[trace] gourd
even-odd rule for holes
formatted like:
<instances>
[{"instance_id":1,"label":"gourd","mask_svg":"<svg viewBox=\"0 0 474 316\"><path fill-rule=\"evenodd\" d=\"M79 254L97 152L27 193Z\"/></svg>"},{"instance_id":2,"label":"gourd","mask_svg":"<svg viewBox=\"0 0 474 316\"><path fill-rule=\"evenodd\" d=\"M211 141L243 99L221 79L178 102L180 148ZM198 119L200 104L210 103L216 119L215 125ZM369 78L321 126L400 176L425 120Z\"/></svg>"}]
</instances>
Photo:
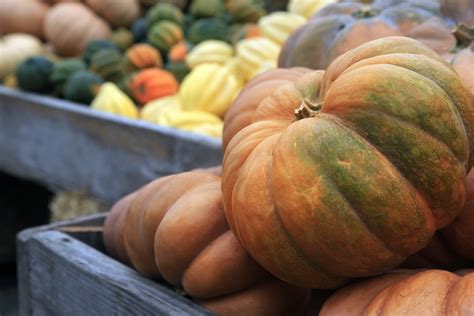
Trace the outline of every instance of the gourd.
<instances>
[{"instance_id":1,"label":"gourd","mask_svg":"<svg viewBox=\"0 0 474 316\"><path fill-rule=\"evenodd\" d=\"M176 94L178 90L178 83L172 74L168 71L156 68L150 68L138 72L132 79L130 83L130 90L135 100L141 104L145 104L155 99L170 95Z\"/></svg>"},{"instance_id":2,"label":"gourd","mask_svg":"<svg viewBox=\"0 0 474 316\"><path fill-rule=\"evenodd\" d=\"M0 39L0 79L3 79L7 75L13 72L17 65L26 59L35 55L39 55L42 50L41 42L33 36L26 34L19 34L13 34L7 35Z\"/></svg>"},{"instance_id":3,"label":"gourd","mask_svg":"<svg viewBox=\"0 0 474 316\"><path fill-rule=\"evenodd\" d=\"M248 23L244 24L234 24L231 26L230 33L230 42L234 45L235 45L241 40L256 37L260 37L261 33L260 27L256 24L252 23Z\"/></svg>"},{"instance_id":4,"label":"gourd","mask_svg":"<svg viewBox=\"0 0 474 316\"><path fill-rule=\"evenodd\" d=\"M185 40L182 40L173 46L170 50L168 54L168 61L172 62L176 62L185 61L187 55L190 50L192 49L193 45Z\"/></svg>"},{"instance_id":5,"label":"gourd","mask_svg":"<svg viewBox=\"0 0 474 316\"><path fill-rule=\"evenodd\" d=\"M24 33L33 35L39 38L43 38L43 32L42 25L49 7L39 0L33 0L11 1L5 0L7 1L0 1L0 34L6 35L12 33Z\"/></svg>"},{"instance_id":6,"label":"gourd","mask_svg":"<svg viewBox=\"0 0 474 316\"><path fill-rule=\"evenodd\" d=\"M462 25L458 26L454 33L457 38L458 46L453 53L451 63L456 72L460 75L464 82L468 87L474 95L474 77L472 71L474 64L474 25L470 26L470 27L465 24L460 24Z\"/></svg>"},{"instance_id":7,"label":"gourd","mask_svg":"<svg viewBox=\"0 0 474 316\"><path fill-rule=\"evenodd\" d=\"M284 315L289 311L299 313L308 305L309 290L294 287L277 280L266 273L243 249L229 230L222 206L220 187L220 178L211 171L202 170L177 174L161 178L148 184L137 191L119 206L114 207L106 220L104 229L109 237L105 244L112 255L125 248L125 255L134 268L147 277L163 279L175 286L179 287L213 312L222 314L232 312L247 315L260 314L263 310L270 315ZM239 278L228 278L232 275L239 275ZM147 217L146 226L141 223ZM108 224L116 224L111 229ZM123 211L124 215L116 214Z\"/></svg>"},{"instance_id":8,"label":"gourd","mask_svg":"<svg viewBox=\"0 0 474 316\"><path fill-rule=\"evenodd\" d=\"M456 315L470 315L474 310L474 297L471 292L474 287L474 270L466 270L455 273L441 270L396 270L389 273L352 284L337 291L325 302L319 315L323 316L342 315L350 314L355 316L370 315L401 315L405 314L420 315L428 314L433 316Z\"/></svg>"},{"instance_id":9,"label":"gourd","mask_svg":"<svg viewBox=\"0 0 474 316\"><path fill-rule=\"evenodd\" d=\"M265 63L267 68L276 68L280 46L267 38L261 37L255 37L249 39L243 40L238 43L236 49L236 56L239 58L241 70L246 80L250 80L262 71L262 67L265 67Z\"/></svg>"},{"instance_id":10,"label":"gourd","mask_svg":"<svg viewBox=\"0 0 474 316\"><path fill-rule=\"evenodd\" d=\"M292 13L286 12L275 12L261 18L258 22L259 27L261 31L261 35L277 43L282 46L287 39L295 30L306 22L306 19L300 15Z\"/></svg>"},{"instance_id":11,"label":"gourd","mask_svg":"<svg viewBox=\"0 0 474 316\"><path fill-rule=\"evenodd\" d=\"M131 70L138 70L148 68L154 68L152 67L161 68L163 61L160 52L152 46L148 44L135 44L127 50L126 55L127 66Z\"/></svg>"},{"instance_id":12,"label":"gourd","mask_svg":"<svg viewBox=\"0 0 474 316\"><path fill-rule=\"evenodd\" d=\"M226 23L219 19L213 18L207 18L203 19L200 19L193 23L189 30L187 38L192 44L197 44L203 41L211 39L226 41L229 29Z\"/></svg>"},{"instance_id":13,"label":"gourd","mask_svg":"<svg viewBox=\"0 0 474 316\"><path fill-rule=\"evenodd\" d=\"M131 118L138 118L138 111L135 105L131 99L117 87L114 83L108 82L102 84L99 91L97 95L94 99L91 104L91 108L101 111L115 114Z\"/></svg>"},{"instance_id":14,"label":"gourd","mask_svg":"<svg viewBox=\"0 0 474 316\"><path fill-rule=\"evenodd\" d=\"M60 55L67 56L77 56L81 54L89 41L97 39L106 39L110 37L111 33L110 28L106 22L97 16L86 6L78 2L67 2L65 3L59 3L53 6L47 13L43 26L45 36L48 41Z\"/></svg>"},{"instance_id":15,"label":"gourd","mask_svg":"<svg viewBox=\"0 0 474 316\"><path fill-rule=\"evenodd\" d=\"M133 45L134 41L134 37L131 31L130 32L127 28L121 27L113 32L111 38L111 42L113 42L122 52L126 51L129 47Z\"/></svg>"},{"instance_id":16,"label":"gourd","mask_svg":"<svg viewBox=\"0 0 474 316\"><path fill-rule=\"evenodd\" d=\"M225 42L216 40L206 40L195 46L191 51L186 57L186 64L192 69L196 67L197 65L205 63L210 63L223 64L229 60L233 56L234 52L233 47Z\"/></svg>"},{"instance_id":17,"label":"gourd","mask_svg":"<svg viewBox=\"0 0 474 316\"><path fill-rule=\"evenodd\" d=\"M471 0L441 0L441 12L443 16L449 18L453 25L465 24L474 27L474 8Z\"/></svg>"},{"instance_id":18,"label":"gourd","mask_svg":"<svg viewBox=\"0 0 474 316\"><path fill-rule=\"evenodd\" d=\"M292 284L314 288L330 288L338 286L350 278L375 275L393 269L409 256L424 248L430 241L435 231L449 224L461 212L466 192L466 172L473 165L474 99L460 78L438 54L414 40L404 37L390 37L369 42L338 57L326 71L309 71L292 84L283 84L266 97L256 108L249 124L232 137L224 152L222 189L226 214L231 228L242 244L257 262L274 275Z\"/></svg>"},{"instance_id":19,"label":"gourd","mask_svg":"<svg viewBox=\"0 0 474 316\"><path fill-rule=\"evenodd\" d=\"M163 56L166 56L171 47L182 40L183 40L183 33L181 27L175 23L167 21L160 21L152 26L148 33L148 42L158 49L159 49Z\"/></svg>"},{"instance_id":20,"label":"gourd","mask_svg":"<svg viewBox=\"0 0 474 316\"><path fill-rule=\"evenodd\" d=\"M64 86L63 91L63 95L65 99L76 102L84 104L89 105L95 96L98 92L100 87L103 82L102 78L96 74L92 73L88 71L78 71L67 80Z\"/></svg>"},{"instance_id":21,"label":"gourd","mask_svg":"<svg viewBox=\"0 0 474 316\"><path fill-rule=\"evenodd\" d=\"M177 95L172 95L170 96L166 96L146 103L140 111L140 119L156 124L158 122L157 120L164 111L170 108L177 109L181 108Z\"/></svg>"},{"instance_id":22,"label":"gourd","mask_svg":"<svg viewBox=\"0 0 474 316\"><path fill-rule=\"evenodd\" d=\"M156 23L163 21L168 21L176 23L178 25L182 25L184 17L180 9L173 5L168 3L157 3L147 11L146 17L146 21L149 27L152 27Z\"/></svg>"},{"instance_id":23,"label":"gourd","mask_svg":"<svg viewBox=\"0 0 474 316\"><path fill-rule=\"evenodd\" d=\"M64 59L54 64L49 80L54 87L55 93L57 95L61 95L65 82L73 75L77 72L83 70L87 69L86 65L81 59L75 58L70 58L68 59Z\"/></svg>"},{"instance_id":24,"label":"gourd","mask_svg":"<svg viewBox=\"0 0 474 316\"><path fill-rule=\"evenodd\" d=\"M263 16L266 14L266 11L258 1L248 0L227 0L226 3L226 8L232 18L234 22L241 23L249 23L247 22L255 23Z\"/></svg>"},{"instance_id":25,"label":"gourd","mask_svg":"<svg viewBox=\"0 0 474 316\"><path fill-rule=\"evenodd\" d=\"M241 88L239 81L235 76L228 68L220 66L217 64L201 64L192 70L182 83L179 92L180 102L184 110L195 110L208 112L218 116L223 117L228 108L237 95Z\"/></svg>"},{"instance_id":26,"label":"gourd","mask_svg":"<svg viewBox=\"0 0 474 316\"><path fill-rule=\"evenodd\" d=\"M319 10L325 6L336 2L336 0L326 0L322 1L306 0L290 0L288 4L287 11L290 13L297 14L306 18L310 18L313 15Z\"/></svg>"},{"instance_id":27,"label":"gourd","mask_svg":"<svg viewBox=\"0 0 474 316\"><path fill-rule=\"evenodd\" d=\"M170 62L166 64L165 65L165 69L171 73L180 84L184 79L189 73L191 71L185 62Z\"/></svg>"},{"instance_id":28,"label":"gourd","mask_svg":"<svg viewBox=\"0 0 474 316\"><path fill-rule=\"evenodd\" d=\"M98 74L106 81L113 81L115 82L120 80L124 74L122 59L122 55L115 50L100 50L92 56L90 66L90 70Z\"/></svg>"},{"instance_id":29,"label":"gourd","mask_svg":"<svg viewBox=\"0 0 474 316\"><path fill-rule=\"evenodd\" d=\"M85 0L88 6L90 6L98 15L102 16L110 23L115 27L124 26L130 26L139 16L140 12L140 8L138 0L122 0L118 1L114 0Z\"/></svg>"},{"instance_id":30,"label":"gourd","mask_svg":"<svg viewBox=\"0 0 474 316\"><path fill-rule=\"evenodd\" d=\"M51 84L49 78L53 68L53 63L49 60L43 57L38 56L34 56L27 59L20 64L15 71L15 75L17 79L18 85L22 90L40 93L48 93L51 89Z\"/></svg>"},{"instance_id":31,"label":"gourd","mask_svg":"<svg viewBox=\"0 0 474 316\"><path fill-rule=\"evenodd\" d=\"M221 16L224 12L225 7L223 0L193 0L190 7L190 12L193 17L198 18L205 18L216 17Z\"/></svg>"},{"instance_id":32,"label":"gourd","mask_svg":"<svg viewBox=\"0 0 474 316\"><path fill-rule=\"evenodd\" d=\"M119 48L116 44L109 40L94 40L89 42L88 42L83 52L82 57L88 66L91 62L92 56L99 52L99 51L106 50L113 50L117 52L117 53L121 53Z\"/></svg>"},{"instance_id":33,"label":"gourd","mask_svg":"<svg viewBox=\"0 0 474 316\"><path fill-rule=\"evenodd\" d=\"M326 69L330 62L343 53L366 42L383 37L392 36L406 35L416 26L434 16L439 15L439 6L434 8L435 2L431 1L421 2L415 0L403 1L379 1L369 5L355 2L334 3L326 6L320 10L305 24L294 32L288 39L282 49L279 59L278 66L284 68L299 66L314 69ZM295 1L294 4L304 2Z\"/></svg>"}]
</instances>

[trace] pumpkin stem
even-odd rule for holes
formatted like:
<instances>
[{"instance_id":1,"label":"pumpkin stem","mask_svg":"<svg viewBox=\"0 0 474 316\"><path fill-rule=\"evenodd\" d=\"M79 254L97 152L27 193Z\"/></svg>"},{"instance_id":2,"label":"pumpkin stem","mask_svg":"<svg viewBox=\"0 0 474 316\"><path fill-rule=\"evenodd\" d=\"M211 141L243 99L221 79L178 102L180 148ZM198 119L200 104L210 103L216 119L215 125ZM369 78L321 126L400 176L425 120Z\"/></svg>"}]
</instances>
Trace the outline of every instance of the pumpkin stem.
<instances>
[{"instance_id":1,"label":"pumpkin stem","mask_svg":"<svg viewBox=\"0 0 474 316\"><path fill-rule=\"evenodd\" d=\"M313 102L306 98L304 98L301 104L294 112L296 120L304 119L305 118L313 117L321 110L322 106L322 102L317 103L313 103Z\"/></svg>"},{"instance_id":2,"label":"pumpkin stem","mask_svg":"<svg viewBox=\"0 0 474 316\"><path fill-rule=\"evenodd\" d=\"M474 27L469 26L463 23L459 25L454 29L453 34L455 36L459 46L467 46L474 42Z\"/></svg>"}]
</instances>

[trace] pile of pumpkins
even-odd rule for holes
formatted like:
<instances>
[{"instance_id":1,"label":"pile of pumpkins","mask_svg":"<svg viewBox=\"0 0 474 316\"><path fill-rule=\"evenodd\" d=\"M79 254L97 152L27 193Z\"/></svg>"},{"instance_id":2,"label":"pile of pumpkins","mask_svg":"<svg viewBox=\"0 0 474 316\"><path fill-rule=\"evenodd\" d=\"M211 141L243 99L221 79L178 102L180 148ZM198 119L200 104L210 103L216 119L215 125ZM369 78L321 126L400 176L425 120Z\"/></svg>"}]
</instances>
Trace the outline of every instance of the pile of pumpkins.
<instances>
[{"instance_id":1,"label":"pile of pumpkins","mask_svg":"<svg viewBox=\"0 0 474 316\"><path fill-rule=\"evenodd\" d=\"M26 0L22 1L1 1L0 6L0 34L6 34L0 42L0 78L6 86L19 88L26 91L52 95L90 106L94 109L221 138L224 114L245 83L259 73L276 67L281 46L293 30L305 23L308 16L320 7L322 3L298 5L299 1L280 1L279 8L284 10L288 7L290 11L278 11L267 14L263 0L198 0L186 1L120 0L65 0ZM43 45L40 40L44 40L48 45Z\"/></svg>"}]
</instances>

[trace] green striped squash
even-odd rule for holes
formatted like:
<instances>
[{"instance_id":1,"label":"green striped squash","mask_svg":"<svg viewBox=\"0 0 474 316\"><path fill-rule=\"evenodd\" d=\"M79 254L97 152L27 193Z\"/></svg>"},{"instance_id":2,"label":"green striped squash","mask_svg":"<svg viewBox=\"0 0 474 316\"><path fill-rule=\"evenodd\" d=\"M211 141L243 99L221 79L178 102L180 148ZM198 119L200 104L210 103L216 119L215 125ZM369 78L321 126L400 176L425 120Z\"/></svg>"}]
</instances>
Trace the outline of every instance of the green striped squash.
<instances>
[{"instance_id":1,"label":"green striped squash","mask_svg":"<svg viewBox=\"0 0 474 316\"><path fill-rule=\"evenodd\" d=\"M181 27L177 24L173 22L167 21L162 21L153 25L150 30L148 34L148 42L158 49L159 49L163 56L167 56L167 54L171 47L180 41L184 38L183 33Z\"/></svg>"},{"instance_id":2,"label":"green striped squash","mask_svg":"<svg viewBox=\"0 0 474 316\"><path fill-rule=\"evenodd\" d=\"M171 4L165 3L158 3L151 8L150 8L146 15L146 21L148 26L151 27L156 23L163 21L170 21L175 23L179 25L183 25L184 16L180 9L175 6Z\"/></svg>"}]
</instances>

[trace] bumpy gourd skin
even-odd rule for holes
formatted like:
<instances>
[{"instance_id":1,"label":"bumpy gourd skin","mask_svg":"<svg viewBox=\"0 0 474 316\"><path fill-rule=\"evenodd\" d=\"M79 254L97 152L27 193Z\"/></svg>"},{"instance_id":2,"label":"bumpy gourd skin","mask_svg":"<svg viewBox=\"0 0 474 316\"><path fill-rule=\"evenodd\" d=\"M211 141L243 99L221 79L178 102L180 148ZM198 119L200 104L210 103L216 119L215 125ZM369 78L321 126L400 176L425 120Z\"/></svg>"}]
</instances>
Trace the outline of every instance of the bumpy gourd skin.
<instances>
[{"instance_id":1,"label":"bumpy gourd skin","mask_svg":"<svg viewBox=\"0 0 474 316\"><path fill-rule=\"evenodd\" d=\"M464 202L466 173L472 166L472 145L474 121L473 97L461 80L442 58L421 44L408 38L392 37L369 42L341 56L332 63L326 73L319 71L307 73L296 83L283 86L260 103L251 123L232 138L225 151L222 188L226 213L230 226L240 241L253 257L270 272L289 283L316 288L332 288L349 278L373 275L392 269L410 255L427 245L435 230L447 225L459 212ZM295 110L304 105L315 108L311 117L302 118L303 109L297 110L300 119L295 119Z\"/></svg>"}]
</instances>

